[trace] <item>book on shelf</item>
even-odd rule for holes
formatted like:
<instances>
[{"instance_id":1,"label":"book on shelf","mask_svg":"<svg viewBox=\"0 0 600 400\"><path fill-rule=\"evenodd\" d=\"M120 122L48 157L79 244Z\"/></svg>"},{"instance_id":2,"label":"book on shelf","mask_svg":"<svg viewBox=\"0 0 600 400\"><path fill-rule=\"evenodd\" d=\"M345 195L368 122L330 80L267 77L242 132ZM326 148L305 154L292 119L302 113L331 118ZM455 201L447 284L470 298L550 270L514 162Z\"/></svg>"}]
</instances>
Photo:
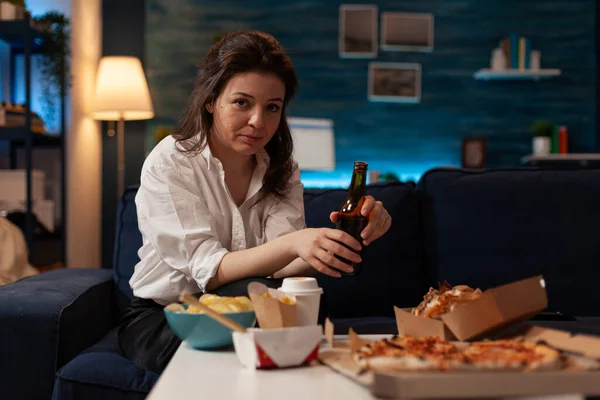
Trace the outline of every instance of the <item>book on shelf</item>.
<instances>
[{"instance_id":1,"label":"book on shelf","mask_svg":"<svg viewBox=\"0 0 600 400\"><path fill-rule=\"evenodd\" d=\"M531 54L531 43L530 39L519 35L515 33L511 33L509 36L504 38L500 41L499 46L502 49L506 59L506 68L510 69L527 70L531 68L530 58Z\"/></svg>"}]
</instances>

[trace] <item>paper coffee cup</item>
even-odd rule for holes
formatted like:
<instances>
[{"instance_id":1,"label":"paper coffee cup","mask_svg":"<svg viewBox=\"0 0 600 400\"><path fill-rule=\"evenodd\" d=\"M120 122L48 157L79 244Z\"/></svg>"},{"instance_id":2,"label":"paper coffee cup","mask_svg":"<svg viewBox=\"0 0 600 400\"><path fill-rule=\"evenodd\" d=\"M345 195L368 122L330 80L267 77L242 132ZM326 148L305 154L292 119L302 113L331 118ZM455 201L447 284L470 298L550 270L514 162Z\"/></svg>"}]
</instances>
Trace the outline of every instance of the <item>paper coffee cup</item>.
<instances>
[{"instance_id":1,"label":"paper coffee cup","mask_svg":"<svg viewBox=\"0 0 600 400\"><path fill-rule=\"evenodd\" d=\"M282 286L277 289L286 294L293 295L296 299L297 323L298 326L318 325L318 319L320 300L323 290L319 287L315 278L309 277L284 278Z\"/></svg>"}]
</instances>

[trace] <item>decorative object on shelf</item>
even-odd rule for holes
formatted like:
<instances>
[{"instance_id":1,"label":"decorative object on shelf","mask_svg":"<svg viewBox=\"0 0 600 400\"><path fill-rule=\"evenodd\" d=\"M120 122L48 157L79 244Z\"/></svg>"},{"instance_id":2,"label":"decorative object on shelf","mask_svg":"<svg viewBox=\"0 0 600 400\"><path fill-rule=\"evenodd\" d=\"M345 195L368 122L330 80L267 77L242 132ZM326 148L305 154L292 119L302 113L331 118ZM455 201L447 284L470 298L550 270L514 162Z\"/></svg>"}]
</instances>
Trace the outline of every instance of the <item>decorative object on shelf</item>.
<instances>
[{"instance_id":1,"label":"decorative object on shelf","mask_svg":"<svg viewBox=\"0 0 600 400\"><path fill-rule=\"evenodd\" d=\"M368 183L371 184L376 183L380 181L381 173L380 171L376 170L369 170L368 175Z\"/></svg>"},{"instance_id":2,"label":"decorative object on shelf","mask_svg":"<svg viewBox=\"0 0 600 400\"><path fill-rule=\"evenodd\" d=\"M0 104L0 127L23 127L26 123L25 113L26 109L24 104L14 104L10 102L1 101ZM43 134L47 133L45 128L43 119L38 114L31 110L31 131L37 133Z\"/></svg>"},{"instance_id":3,"label":"decorative object on shelf","mask_svg":"<svg viewBox=\"0 0 600 400\"><path fill-rule=\"evenodd\" d=\"M533 71L539 71L541 68L541 52L537 50L532 50L530 54L530 70Z\"/></svg>"},{"instance_id":4,"label":"decorative object on shelf","mask_svg":"<svg viewBox=\"0 0 600 400\"><path fill-rule=\"evenodd\" d=\"M99 120L118 121L117 128L117 154L118 162L117 171L118 175L117 184L117 198L119 199L125 190L124 175L125 165L124 142L124 120L139 120L150 119L154 117L154 112L146 79L140 60L136 57L124 56L105 56L100 61L97 76L96 85L91 114L92 118Z\"/></svg>"},{"instance_id":5,"label":"decorative object on shelf","mask_svg":"<svg viewBox=\"0 0 600 400\"><path fill-rule=\"evenodd\" d=\"M378 7L374 5L346 4L341 4L339 10L339 56L343 58L376 58L378 51L377 41L378 27Z\"/></svg>"},{"instance_id":6,"label":"decorative object on shelf","mask_svg":"<svg viewBox=\"0 0 600 400\"><path fill-rule=\"evenodd\" d=\"M548 78L561 75L560 69L541 69L541 54L539 50L532 50L530 38L520 37L515 33L511 33L509 36L501 40L498 47L492 50L490 61L490 68L478 70L474 75L475 79L500 79L504 80L513 79L529 79L538 80L542 78Z\"/></svg>"},{"instance_id":7,"label":"decorative object on shelf","mask_svg":"<svg viewBox=\"0 0 600 400\"><path fill-rule=\"evenodd\" d=\"M44 100L45 110L44 114L48 123L52 122L56 112L55 101L59 98L61 93L66 93L71 81L70 72L70 19L63 14L57 11L50 11L34 19L36 28L45 33L45 39L43 43L43 59L41 63L41 73L42 97Z\"/></svg>"},{"instance_id":8,"label":"decorative object on shelf","mask_svg":"<svg viewBox=\"0 0 600 400\"><path fill-rule=\"evenodd\" d=\"M506 57L504 52L502 48L497 48L492 51L492 55L490 63L492 72L493 71L504 71L506 68L506 61L507 63Z\"/></svg>"},{"instance_id":9,"label":"decorative object on shelf","mask_svg":"<svg viewBox=\"0 0 600 400\"><path fill-rule=\"evenodd\" d=\"M484 168L486 160L486 139L482 137L467 137L462 140L462 149L461 164L463 168Z\"/></svg>"},{"instance_id":10,"label":"decorative object on shelf","mask_svg":"<svg viewBox=\"0 0 600 400\"><path fill-rule=\"evenodd\" d=\"M432 14L420 13L381 12L381 31L380 35L381 39L380 49L390 51L412 51L429 52L433 50L434 44L434 18Z\"/></svg>"},{"instance_id":11,"label":"decorative object on shelf","mask_svg":"<svg viewBox=\"0 0 600 400\"><path fill-rule=\"evenodd\" d=\"M0 2L0 20L23 20L26 10L25 0L7 0Z\"/></svg>"},{"instance_id":12,"label":"decorative object on shelf","mask_svg":"<svg viewBox=\"0 0 600 400\"><path fill-rule=\"evenodd\" d=\"M378 181L385 182L400 181L399 177L394 173L392 172L385 172L381 174Z\"/></svg>"},{"instance_id":13,"label":"decorative object on shelf","mask_svg":"<svg viewBox=\"0 0 600 400\"><path fill-rule=\"evenodd\" d=\"M408 103L419 103L421 99L421 65L416 63L397 63L371 62L369 65L368 88L368 97L370 101Z\"/></svg>"},{"instance_id":14,"label":"decorative object on shelf","mask_svg":"<svg viewBox=\"0 0 600 400\"><path fill-rule=\"evenodd\" d=\"M568 154L568 132L566 126L562 125L562 126L557 127L553 130L557 133L553 138L553 149L553 153L562 154Z\"/></svg>"},{"instance_id":15,"label":"decorative object on shelf","mask_svg":"<svg viewBox=\"0 0 600 400\"><path fill-rule=\"evenodd\" d=\"M534 155L546 155L550 154L551 150L551 139L554 126L552 123L546 120L535 120L530 127L530 132L532 135L532 150Z\"/></svg>"}]
</instances>

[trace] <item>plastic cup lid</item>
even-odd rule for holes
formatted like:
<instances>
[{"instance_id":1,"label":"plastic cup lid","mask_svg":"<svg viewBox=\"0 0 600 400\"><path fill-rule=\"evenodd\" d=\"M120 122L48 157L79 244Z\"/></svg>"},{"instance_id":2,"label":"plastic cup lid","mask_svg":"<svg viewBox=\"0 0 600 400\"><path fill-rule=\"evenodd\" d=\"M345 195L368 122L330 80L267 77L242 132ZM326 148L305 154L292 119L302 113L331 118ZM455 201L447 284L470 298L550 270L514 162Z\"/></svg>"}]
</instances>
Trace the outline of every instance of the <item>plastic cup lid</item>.
<instances>
[{"instance_id":1,"label":"plastic cup lid","mask_svg":"<svg viewBox=\"0 0 600 400\"><path fill-rule=\"evenodd\" d=\"M308 294L311 293L321 293L324 291L319 287L316 279L312 277L293 277L291 278L284 278L282 285L278 290L285 292L291 292L300 294L304 293Z\"/></svg>"}]
</instances>

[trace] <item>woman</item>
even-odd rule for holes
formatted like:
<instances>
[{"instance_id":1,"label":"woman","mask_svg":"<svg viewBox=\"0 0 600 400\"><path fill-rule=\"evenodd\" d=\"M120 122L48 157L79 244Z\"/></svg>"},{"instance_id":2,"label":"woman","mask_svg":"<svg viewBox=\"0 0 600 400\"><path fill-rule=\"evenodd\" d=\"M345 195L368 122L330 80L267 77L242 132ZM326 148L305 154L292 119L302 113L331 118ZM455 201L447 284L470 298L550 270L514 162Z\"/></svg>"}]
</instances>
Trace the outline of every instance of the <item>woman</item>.
<instances>
[{"instance_id":1,"label":"woman","mask_svg":"<svg viewBox=\"0 0 600 400\"><path fill-rule=\"evenodd\" d=\"M336 277L342 276L336 270L351 270L350 266L339 260L335 255L357 262L361 258L348 248L359 250L388 230L392 220L381 204L370 197L364 202L363 215L370 215L370 221L363 234L363 245L346 233L335 229L307 229L305 225L302 187L297 167L292 157L292 139L284 111L297 90L297 78L291 61L274 37L256 30L227 34L208 51L186 112L176 132L159 143L148 156L142 169L140 187L136 197L139 226L143 239L139 261L130 282L135 297L120 325L119 343L123 353L139 366L158 372L163 370L180 343L165 321L161 307L176 300L182 291L194 293L212 291L222 295L246 295L247 278L276 278L321 273ZM333 211L330 219L337 222L338 215Z\"/></svg>"}]
</instances>

